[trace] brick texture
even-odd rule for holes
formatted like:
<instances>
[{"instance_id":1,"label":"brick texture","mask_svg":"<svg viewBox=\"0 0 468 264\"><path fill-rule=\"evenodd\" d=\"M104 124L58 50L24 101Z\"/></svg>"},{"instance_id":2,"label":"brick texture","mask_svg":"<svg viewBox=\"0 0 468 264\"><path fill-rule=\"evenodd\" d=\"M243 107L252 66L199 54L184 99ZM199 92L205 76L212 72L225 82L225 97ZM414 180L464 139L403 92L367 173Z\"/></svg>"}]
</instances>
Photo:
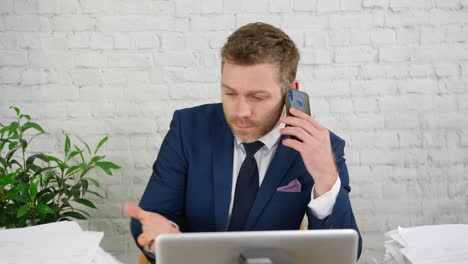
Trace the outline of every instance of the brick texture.
<instances>
[{"instance_id":1,"label":"brick texture","mask_svg":"<svg viewBox=\"0 0 468 264\"><path fill-rule=\"evenodd\" d=\"M8 106L16 105L36 119L50 134L37 140L32 149L58 154L63 147L62 129L95 144L106 134L111 137L104 149L107 157L124 167L113 176L93 175L101 179L106 200L95 200L99 210L93 211L91 220L80 223L89 229L105 231L102 247L126 263L137 263L137 250L129 234L129 219L123 210L124 203L138 201L150 176L152 163L156 157L174 110L195 105L220 101L219 89L220 67L219 49L234 29L248 22L264 21L284 29L296 42L302 54L298 75L301 86L311 97L311 109L319 122L347 140L346 152L352 188L351 197L356 217L364 238L364 249L359 263L381 262L383 255L384 232L399 226L468 222L468 179L466 175L468 164L468 3L464 0L407 1L403 0L335 0L227 1L203 0L199 1L59 0L1 0L0 5L0 122L5 123L13 118Z\"/></svg>"}]
</instances>

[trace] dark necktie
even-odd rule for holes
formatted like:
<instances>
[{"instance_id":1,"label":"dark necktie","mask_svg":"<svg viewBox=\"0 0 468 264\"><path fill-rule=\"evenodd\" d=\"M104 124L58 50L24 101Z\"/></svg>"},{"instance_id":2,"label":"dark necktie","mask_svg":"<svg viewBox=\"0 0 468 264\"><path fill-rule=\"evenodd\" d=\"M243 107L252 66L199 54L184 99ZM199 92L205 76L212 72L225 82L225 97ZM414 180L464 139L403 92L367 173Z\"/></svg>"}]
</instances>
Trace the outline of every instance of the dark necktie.
<instances>
[{"instance_id":1,"label":"dark necktie","mask_svg":"<svg viewBox=\"0 0 468 264\"><path fill-rule=\"evenodd\" d=\"M243 143L246 152L246 156L240 168L236 184L233 208L228 231L239 231L243 230L246 221L253 203L256 197L257 192L259 188L259 174L256 159L255 161L254 154L264 145L261 141L257 141L250 143Z\"/></svg>"}]
</instances>

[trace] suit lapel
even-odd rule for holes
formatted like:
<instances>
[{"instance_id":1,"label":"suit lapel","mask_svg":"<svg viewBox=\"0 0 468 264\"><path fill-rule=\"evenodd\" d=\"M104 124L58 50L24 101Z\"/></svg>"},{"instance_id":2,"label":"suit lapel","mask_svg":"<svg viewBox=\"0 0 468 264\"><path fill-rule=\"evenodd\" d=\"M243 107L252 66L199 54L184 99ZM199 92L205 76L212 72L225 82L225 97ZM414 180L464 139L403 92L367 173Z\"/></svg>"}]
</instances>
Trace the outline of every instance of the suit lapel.
<instances>
[{"instance_id":1,"label":"suit lapel","mask_svg":"<svg viewBox=\"0 0 468 264\"><path fill-rule=\"evenodd\" d=\"M232 183L233 159L233 153L234 137L230 128L225 120L222 108L220 109L221 115L218 125L213 131L215 140L214 141L213 152L212 157L214 185L213 184L214 192L214 208L216 228L217 231L226 231L231 197Z\"/></svg>"},{"instance_id":2,"label":"suit lapel","mask_svg":"<svg viewBox=\"0 0 468 264\"><path fill-rule=\"evenodd\" d=\"M264 179L260 187L246 223L246 230L252 230L258 218L274 193L276 189L285 175L287 171L291 164L298 154L299 153L290 148L283 145L281 141L288 137L283 135L278 144L278 147L270 164Z\"/></svg>"}]
</instances>

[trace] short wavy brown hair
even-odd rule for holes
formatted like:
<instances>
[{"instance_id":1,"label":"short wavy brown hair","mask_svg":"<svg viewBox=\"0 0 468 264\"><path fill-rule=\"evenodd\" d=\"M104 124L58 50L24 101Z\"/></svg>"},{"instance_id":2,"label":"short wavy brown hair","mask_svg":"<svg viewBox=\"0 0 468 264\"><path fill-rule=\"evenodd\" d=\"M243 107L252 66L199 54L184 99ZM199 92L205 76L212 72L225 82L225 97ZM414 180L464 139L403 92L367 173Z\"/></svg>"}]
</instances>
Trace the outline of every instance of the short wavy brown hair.
<instances>
[{"instance_id":1,"label":"short wavy brown hair","mask_svg":"<svg viewBox=\"0 0 468 264\"><path fill-rule=\"evenodd\" d=\"M297 67L300 57L299 52L291 38L280 29L268 24L258 22L244 25L231 34L227 40L221 51L222 63L222 69L225 62L242 65L251 65L261 63L271 63L278 66L278 81L284 91L296 78Z\"/></svg>"}]
</instances>

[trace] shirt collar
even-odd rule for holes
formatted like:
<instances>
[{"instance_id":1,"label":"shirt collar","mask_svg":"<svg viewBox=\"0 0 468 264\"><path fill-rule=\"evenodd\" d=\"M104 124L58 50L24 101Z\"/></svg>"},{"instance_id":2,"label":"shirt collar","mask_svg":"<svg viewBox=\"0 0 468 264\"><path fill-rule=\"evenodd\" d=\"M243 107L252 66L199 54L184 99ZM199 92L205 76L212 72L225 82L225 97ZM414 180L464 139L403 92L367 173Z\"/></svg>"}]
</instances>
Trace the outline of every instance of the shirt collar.
<instances>
[{"instance_id":1,"label":"shirt collar","mask_svg":"<svg viewBox=\"0 0 468 264\"><path fill-rule=\"evenodd\" d=\"M281 128L285 127L285 123L281 123L278 125L273 129L265 135L257 139L257 141L261 141L267 148L267 149L271 149L281 137L281 135L279 131ZM235 143L239 148L242 143L246 143L236 136L235 137Z\"/></svg>"}]
</instances>

